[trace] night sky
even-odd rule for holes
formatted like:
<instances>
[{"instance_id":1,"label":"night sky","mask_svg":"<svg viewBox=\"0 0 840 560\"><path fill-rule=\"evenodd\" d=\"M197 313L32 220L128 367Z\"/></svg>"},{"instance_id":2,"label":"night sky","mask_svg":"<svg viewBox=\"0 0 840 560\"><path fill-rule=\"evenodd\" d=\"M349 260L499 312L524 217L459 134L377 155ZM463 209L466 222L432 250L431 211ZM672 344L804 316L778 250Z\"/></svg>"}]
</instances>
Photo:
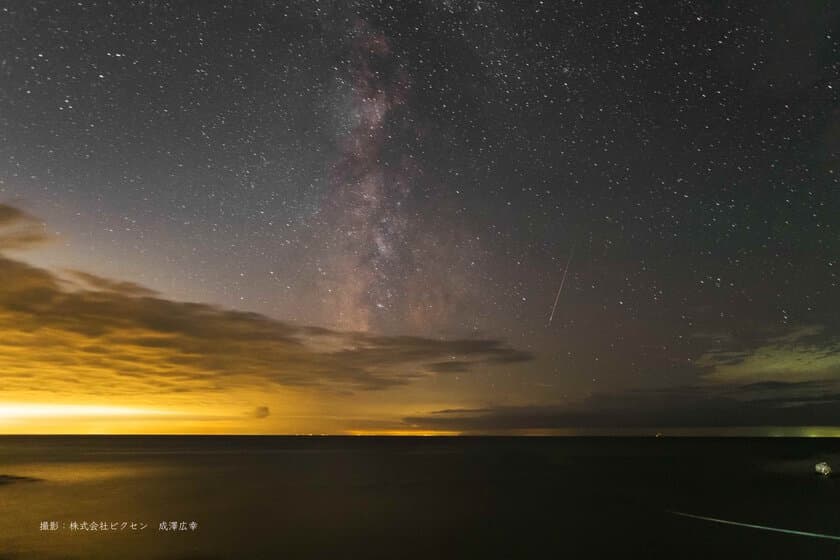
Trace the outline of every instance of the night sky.
<instances>
[{"instance_id":1,"label":"night sky","mask_svg":"<svg viewBox=\"0 0 840 560\"><path fill-rule=\"evenodd\" d=\"M758 433L808 433L840 424L840 11L825 2L776 2L728 6L702 2L240 2L40 2L12 0L0 6L0 381L0 431L100 431L206 433L558 433L751 429Z\"/></svg>"}]
</instances>

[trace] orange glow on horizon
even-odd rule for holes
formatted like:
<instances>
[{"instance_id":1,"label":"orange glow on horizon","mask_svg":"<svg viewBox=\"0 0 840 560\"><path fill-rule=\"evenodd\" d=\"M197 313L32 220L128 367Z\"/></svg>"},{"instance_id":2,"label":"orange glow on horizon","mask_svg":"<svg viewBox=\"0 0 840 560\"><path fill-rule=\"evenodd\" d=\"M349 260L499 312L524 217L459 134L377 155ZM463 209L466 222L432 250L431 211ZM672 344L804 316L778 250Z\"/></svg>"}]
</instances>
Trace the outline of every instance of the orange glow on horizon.
<instances>
[{"instance_id":1,"label":"orange glow on horizon","mask_svg":"<svg viewBox=\"0 0 840 560\"><path fill-rule=\"evenodd\" d=\"M31 418L55 418L66 417L70 418L89 417L164 416L179 414L177 413L153 409L118 406L85 405L48 404L36 403L0 403L0 421Z\"/></svg>"}]
</instances>

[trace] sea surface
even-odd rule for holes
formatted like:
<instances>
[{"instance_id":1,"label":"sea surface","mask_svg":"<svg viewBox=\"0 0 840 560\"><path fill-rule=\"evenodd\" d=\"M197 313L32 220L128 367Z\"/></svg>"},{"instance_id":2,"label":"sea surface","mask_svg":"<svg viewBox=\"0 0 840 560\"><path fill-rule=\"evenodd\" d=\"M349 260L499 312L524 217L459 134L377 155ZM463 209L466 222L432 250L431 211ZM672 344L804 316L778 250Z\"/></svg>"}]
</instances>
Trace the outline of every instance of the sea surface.
<instances>
[{"instance_id":1,"label":"sea surface","mask_svg":"<svg viewBox=\"0 0 840 560\"><path fill-rule=\"evenodd\" d=\"M840 536L840 478L816 476L813 464L824 459L840 468L840 440L825 438L436 438L316 437L6 437L0 437L0 559L255 559L622 558L731 558L840 559L840 541L773 532L680 516L676 512L777 528Z\"/></svg>"}]
</instances>

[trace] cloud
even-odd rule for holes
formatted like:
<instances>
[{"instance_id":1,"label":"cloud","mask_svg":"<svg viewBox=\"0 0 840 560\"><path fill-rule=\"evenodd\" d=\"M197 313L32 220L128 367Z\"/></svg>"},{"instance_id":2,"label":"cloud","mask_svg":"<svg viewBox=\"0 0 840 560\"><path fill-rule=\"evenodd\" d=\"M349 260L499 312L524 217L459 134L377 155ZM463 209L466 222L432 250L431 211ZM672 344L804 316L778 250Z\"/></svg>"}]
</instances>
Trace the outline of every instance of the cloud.
<instances>
[{"instance_id":1,"label":"cloud","mask_svg":"<svg viewBox=\"0 0 840 560\"><path fill-rule=\"evenodd\" d=\"M67 270L67 274L81 282L90 289L106 292L118 293L129 296L153 296L158 294L156 292L145 287L131 282L123 281L117 281L81 271L75 270Z\"/></svg>"},{"instance_id":2,"label":"cloud","mask_svg":"<svg viewBox=\"0 0 840 560\"><path fill-rule=\"evenodd\" d=\"M462 339L444 340L406 336L383 336L294 325L262 315L223 309L214 306L169 300L131 282L120 282L77 271L62 275L0 255L0 391L65 391L72 394L123 395L217 391L246 386L308 387L339 393L384 389L455 371L464 372L494 365L531 360L531 355L511 348L499 340ZM10 207L0 205L0 226L30 223L32 219ZM0 247L20 246L18 234L0 229Z\"/></svg>"},{"instance_id":3,"label":"cloud","mask_svg":"<svg viewBox=\"0 0 840 560\"><path fill-rule=\"evenodd\" d=\"M0 203L0 250L17 249L24 249L48 241L49 237L44 230L43 224L32 216L17 208Z\"/></svg>"},{"instance_id":4,"label":"cloud","mask_svg":"<svg viewBox=\"0 0 840 560\"><path fill-rule=\"evenodd\" d=\"M252 415L256 418L261 419L268 417L270 413L269 407L265 406L257 406Z\"/></svg>"},{"instance_id":5,"label":"cloud","mask_svg":"<svg viewBox=\"0 0 840 560\"><path fill-rule=\"evenodd\" d=\"M836 333L822 325L800 325L767 336L762 340L757 338L747 345L731 340L726 344L705 351L696 361L696 365L707 370L703 376L705 380L720 383L755 383L765 381L810 381L831 378L840 379L840 344Z\"/></svg>"},{"instance_id":6,"label":"cloud","mask_svg":"<svg viewBox=\"0 0 840 560\"><path fill-rule=\"evenodd\" d=\"M686 338L681 347L671 349L672 367L658 360L658 352L648 353L643 346L637 354L638 364L647 372L669 371L677 381L675 386L595 393L580 401L557 403L534 402L517 406L492 405L472 408L442 409L405 417L402 421L413 429L446 430L470 433L503 433L509 431L542 431L575 429L670 428L699 428L840 425L840 323L828 315L818 324L786 324L756 319L705 322L704 329ZM456 361L450 366L444 362L431 367L442 371L459 368ZM621 374L626 366L620 363L615 366Z\"/></svg>"},{"instance_id":7,"label":"cloud","mask_svg":"<svg viewBox=\"0 0 840 560\"><path fill-rule=\"evenodd\" d=\"M11 484L15 483L28 482L34 482L39 481L42 479L32 477L9 475L0 474L0 485Z\"/></svg>"},{"instance_id":8,"label":"cloud","mask_svg":"<svg viewBox=\"0 0 840 560\"><path fill-rule=\"evenodd\" d=\"M576 404L543 406L538 405L508 406L440 410L404 418L403 422L415 428L482 433L495 433L508 431L604 428L700 428L821 425L840 425L840 387L833 380L820 382L755 384L719 389L694 386L660 390L636 391L619 394L599 393Z\"/></svg>"},{"instance_id":9,"label":"cloud","mask_svg":"<svg viewBox=\"0 0 840 560\"><path fill-rule=\"evenodd\" d=\"M580 401L548 404L538 402L516 406L495 405L470 408L437 410L404 418L404 422L414 428L482 433L529 430L652 428L690 428L840 425L840 323L827 316L820 324L781 324L768 321L745 320L713 323L689 337L680 349L678 367L668 370L681 380L677 386L596 393ZM640 362L647 371L657 371L656 355L640 354Z\"/></svg>"}]
</instances>

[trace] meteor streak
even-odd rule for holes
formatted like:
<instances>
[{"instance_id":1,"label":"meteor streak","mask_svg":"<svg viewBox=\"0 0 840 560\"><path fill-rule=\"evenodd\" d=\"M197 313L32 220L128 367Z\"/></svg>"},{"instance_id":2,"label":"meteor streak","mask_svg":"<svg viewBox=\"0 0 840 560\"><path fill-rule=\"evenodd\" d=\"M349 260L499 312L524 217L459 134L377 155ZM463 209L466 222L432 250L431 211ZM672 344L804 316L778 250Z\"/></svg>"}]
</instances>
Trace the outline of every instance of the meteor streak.
<instances>
[{"instance_id":1,"label":"meteor streak","mask_svg":"<svg viewBox=\"0 0 840 560\"><path fill-rule=\"evenodd\" d=\"M559 288L556 295L552 309L549 319L548 324L551 325L556 309L565 281L570 264L574 254L575 245L573 245L568 259L566 264Z\"/></svg>"},{"instance_id":2,"label":"meteor streak","mask_svg":"<svg viewBox=\"0 0 840 560\"><path fill-rule=\"evenodd\" d=\"M765 526L726 520L687 513L675 511L668 511L668 513L679 516L713 522L723 524L738 526L768 531L797 535L802 536L840 541L840 536L835 536L826 534L809 532Z\"/></svg>"}]
</instances>

